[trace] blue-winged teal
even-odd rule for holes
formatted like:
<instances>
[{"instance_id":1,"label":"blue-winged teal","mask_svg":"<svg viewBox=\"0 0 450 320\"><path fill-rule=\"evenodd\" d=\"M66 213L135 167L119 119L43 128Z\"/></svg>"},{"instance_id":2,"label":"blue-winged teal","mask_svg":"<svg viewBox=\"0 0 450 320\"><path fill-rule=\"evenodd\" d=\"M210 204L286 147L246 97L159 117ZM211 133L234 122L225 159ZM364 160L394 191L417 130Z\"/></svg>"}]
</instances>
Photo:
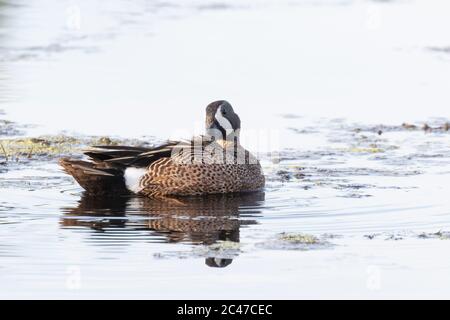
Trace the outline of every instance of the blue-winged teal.
<instances>
[{"instance_id":1,"label":"blue-winged teal","mask_svg":"<svg viewBox=\"0 0 450 320\"><path fill-rule=\"evenodd\" d=\"M152 197L181 196L259 191L265 186L265 179L259 161L239 144L239 136L241 125L239 117L227 101L216 101L206 107L206 134L188 141L180 142L171 142L155 148L132 147L126 146L99 146L93 147L85 152L91 161L82 161L66 159L61 159L60 163L66 172L73 176L76 180L89 194L98 195L113 195L127 193L133 193Z\"/></svg>"}]
</instances>

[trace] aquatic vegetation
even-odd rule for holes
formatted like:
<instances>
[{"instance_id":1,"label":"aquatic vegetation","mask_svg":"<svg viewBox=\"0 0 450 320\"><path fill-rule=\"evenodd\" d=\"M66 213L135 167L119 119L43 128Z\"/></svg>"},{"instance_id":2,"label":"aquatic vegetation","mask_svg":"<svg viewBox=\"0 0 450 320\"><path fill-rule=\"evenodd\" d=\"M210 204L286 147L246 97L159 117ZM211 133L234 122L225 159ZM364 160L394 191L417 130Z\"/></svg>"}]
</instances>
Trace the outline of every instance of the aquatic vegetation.
<instances>
[{"instance_id":1,"label":"aquatic vegetation","mask_svg":"<svg viewBox=\"0 0 450 320\"><path fill-rule=\"evenodd\" d=\"M45 136L34 138L26 138L0 139L0 160L2 156L4 161L13 161L17 162L21 160L40 159L44 159L49 160L57 158L64 155L75 154L79 156L79 153L88 146L93 145L117 145L123 143L127 143L131 142L118 139L114 139L109 137L76 137L64 135L56 135L54 136ZM142 145L144 143L136 141L132 141L136 144Z\"/></svg>"},{"instance_id":2,"label":"aquatic vegetation","mask_svg":"<svg viewBox=\"0 0 450 320\"><path fill-rule=\"evenodd\" d=\"M180 259L193 258L209 258L213 257L215 258L230 259L234 258L239 255L242 251L241 249L242 245L238 242L228 241L216 241L218 242L208 245L199 245L193 246L191 251L170 251L162 252L154 254L154 257L159 259L176 258Z\"/></svg>"},{"instance_id":3,"label":"aquatic vegetation","mask_svg":"<svg viewBox=\"0 0 450 320\"><path fill-rule=\"evenodd\" d=\"M301 233L297 234L287 233L283 233L279 235L279 239L282 241L292 242L293 243L314 244L320 243L320 240L316 236L308 234L303 234Z\"/></svg>"},{"instance_id":4,"label":"aquatic vegetation","mask_svg":"<svg viewBox=\"0 0 450 320\"><path fill-rule=\"evenodd\" d=\"M127 140L108 137L86 136L71 136L62 134L34 137L22 137L23 133L20 129L26 128L30 126L22 126L8 120L0 119L0 163L4 164L14 162L28 162L28 160L50 160L68 155L72 155L80 156L81 150L91 145L115 145L122 144L137 145L141 146L148 145L148 142L136 140ZM0 110L0 115L4 114Z\"/></svg>"},{"instance_id":5,"label":"aquatic vegetation","mask_svg":"<svg viewBox=\"0 0 450 320\"><path fill-rule=\"evenodd\" d=\"M420 170L407 170L401 171L395 168L379 169L364 167L342 167L338 168L326 167L290 167L286 166L276 172L275 176L271 176L268 178L275 180L287 181L294 177L302 179L307 182L317 182L337 183L336 188L340 189L345 188L359 189L374 185L366 184L342 184L340 180L329 180L329 178L346 178L356 176L383 176L390 177L418 175L422 173Z\"/></svg>"},{"instance_id":6,"label":"aquatic vegetation","mask_svg":"<svg viewBox=\"0 0 450 320\"><path fill-rule=\"evenodd\" d=\"M446 240L450 240L450 232L444 231L437 231L439 232L431 233L425 233L425 232L418 235L419 238L424 239L435 239Z\"/></svg>"},{"instance_id":7,"label":"aquatic vegetation","mask_svg":"<svg viewBox=\"0 0 450 320\"><path fill-rule=\"evenodd\" d=\"M367 234L363 236L365 239L372 240L376 239L387 240L393 240L395 241L413 239L411 238L428 239L450 240L450 231L425 232L405 231L398 231L396 232L381 232L377 233Z\"/></svg>"},{"instance_id":8,"label":"aquatic vegetation","mask_svg":"<svg viewBox=\"0 0 450 320\"><path fill-rule=\"evenodd\" d=\"M242 246L239 242L227 241L217 241L217 242L209 245L201 246L195 246L192 252L193 256L206 257L229 258L230 259L237 256L241 253L241 246Z\"/></svg>"},{"instance_id":9,"label":"aquatic vegetation","mask_svg":"<svg viewBox=\"0 0 450 320\"><path fill-rule=\"evenodd\" d=\"M240 250L241 246L242 245L238 242L230 241L219 241L215 243L208 246L208 250L216 251L235 250Z\"/></svg>"},{"instance_id":10,"label":"aquatic vegetation","mask_svg":"<svg viewBox=\"0 0 450 320\"><path fill-rule=\"evenodd\" d=\"M348 149L349 152L356 153L381 153L385 152L383 149L375 147L370 147L366 148L362 147L355 147Z\"/></svg>"},{"instance_id":11,"label":"aquatic vegetation","mask_svg":"<svg viewBox=\"0 0 450 320\"><path fill-rule=\"evenodd\" d=\"M365 238L369 240L373 240L377 238L381 238L382 236L382 240L392 240L394 241L403 240L408 237L411 237L411 232L394 232L392 233L376 233L364 235L364 239Z\"/></svg>"},{"instance_id":12,"label":"aquatic vegetation","mask_svg":"<svg viewBox=\"0 0 450 320\"><path fill-rule=\"evenodd\" d=\"M0 119L0 136L16 136L21 134L24 132L22 132L17 124L8 120ZM1 116L1 112L0 114Z\"/></svg>"},{"instance_id":13,"label":"aquatic vegetation","mask_svg":"<svg viewBox=\"0 0 450 320\"><path fill-rule=\"evenodd\" d=\"M422 131L427 133L436 132L448 132L450 129L450 121L443 118L432 121L426 121L414 123L409 123L405 122L399 125L387 125L381 124L375 125L348 123L341 119L331 120L327 123L325 129L331 131L340 131L343 133L359 134L366 133L364 134L372 133L376 137L380 137L387 133L404 132L415 132ZM299 128L295 127L288 127L289 130L297 134L305 134L316 133L318 132L317 128L307 128L303 127ZM333 136L332 140L335 139L339 140L343 135L338 136ZM287 116L286 119L290 119Z\"/></svg>"},{"instance_id":14,"label":"aquatic vegetation","mask_svg":"<svg viewBox=\"0 0 450 320\"><path fill-rule=\"evenodd\" d=\"M375 233L373 234L368 234L364 235L364 238L371 240L372 240L379 236L380 234Z\"/></svg>"},{"instance_id":15,"label":"aquatic vegetation","mask_svg":"<svg viewBox=\"0 0 450 320\"><path fill-rule=\"evenodd\" d=\"M332 238L328 235L322 235L320 238L314 235L302 233L288 233L284 232L279 234L273 239L257 244L256 246L263 249L276 250L297 250L304 251L329 248L335 246L327 240Z\"/></svg>"},{"instance_id":16,"label":"aquatic vegetation","mask_svg":"<svg viewBox=\"0 0 450 320\"><path fill-rule=\"evenodd\" d=\"M294 165L286 165L280 164L273 170L270 168L265 168L266 180L270 181L289 182L295 180L303 179L307 176L303 172L305 169L305 167Z\"/></svg>"},{"instance_id":17,"label":"aquatic vegetation","mask_svg":"<svg viewBox=\"0 0 450 320\"><path fill-rule=\"evenodd\" d=\"M392 234L388 236L385 240L391 240L395 241L402 240L405 238L403 236L395 234Z\"/></svg>"},{"instance_id":18,"label":"aquatic vegetation","mask_svg":"<svg viewBox=\"0 0 450 320\"><path fill-rule=\"evenodd\" d=\"M343 195L341 195L337 197L348 198L352 198L356 199L372 197L372 195L368 194L352 193L348 193Z\"/></svg>"},{"instance_id":19,"label":"aquatic vegetation","mask_svg":"<svg viewBox=\"0 0 450 320\"><path fill-rule=\"evenodd\" d=\"M54 137L26 138L12 139L4 139L0 140L0 144L4 157L6 161L13 160L17 161L23 158L30 159L34 157L44 157L49 158L72 152L83 144L75 138L60 136L56 136Z\"/></svg>"},{"instance_id":20,"label":"aquatic vegetation","mask_svg":"<svg viewBox=\"0 0 450 320\"><path fill-rule=\"evenodd\" d=\"M292 175L289 171L285 170L278 170L276 174L280 179L280 180L284 182L288 181L292 179Z\"/></svg>"}]
</instances>

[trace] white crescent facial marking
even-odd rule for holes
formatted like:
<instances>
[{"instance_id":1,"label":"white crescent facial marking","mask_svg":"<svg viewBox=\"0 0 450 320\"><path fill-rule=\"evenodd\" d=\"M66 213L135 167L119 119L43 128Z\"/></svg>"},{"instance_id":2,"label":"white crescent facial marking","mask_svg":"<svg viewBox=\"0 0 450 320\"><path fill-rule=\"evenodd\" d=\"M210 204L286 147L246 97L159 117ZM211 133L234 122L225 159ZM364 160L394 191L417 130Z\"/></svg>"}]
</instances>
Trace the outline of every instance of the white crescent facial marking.
<instances>
[{"instance_id":1,"label":"white crescent facial marking","mask_svg":"<svg viewBox=\"0 0 450 320\"><path fill-rule=\"evenodd\" d=\"M225 118L222 114L222 107L219 107L216 112L215 117L215 118L223 129L228 130L233 130L233 128L229 120Z\"/></svg>"},{"instance_id":2,"label":"white crescent facial marking","mask_svg":"<svg viewBox=\"0 0 450 320\"><path fill-rule=\"evenodd\" d=\"M138 168L130 167L125 170L124 175L126 187L131 191L135 193L137 193L141 191L140 185L140 181L147 171L145 168Z\"/></svg>"},{"instance_id":3,"label":"white crescent facial marking","mask_svg":"<svg viewBox=\"0 0 450 320\"><path fill-rule=\"evenodd\" d=\"M221 266L222 259L220 258L214 258L214 262L215 262L217 266Z\"/></svg>"}]
</instances>

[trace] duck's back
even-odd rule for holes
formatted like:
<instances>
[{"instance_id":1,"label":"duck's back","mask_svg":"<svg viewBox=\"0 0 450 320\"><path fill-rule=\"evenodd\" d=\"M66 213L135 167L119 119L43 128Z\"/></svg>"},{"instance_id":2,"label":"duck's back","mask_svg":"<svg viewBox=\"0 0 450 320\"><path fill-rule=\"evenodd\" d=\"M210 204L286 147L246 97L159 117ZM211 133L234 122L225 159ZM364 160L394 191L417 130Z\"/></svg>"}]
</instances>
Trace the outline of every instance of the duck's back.
<instances>
[{"instance_id":1,"label":"duck's back","mask_svg":"<svg viewBox=\"0 0 450 320\"><path fill-rule=\"evenodd\" d=\"M197 149L190 147L179 150L169 158L160 159L148 167L148 171L140 181L141 193L150 196L157 194L172 195L195 195L240 192L249 192L261 190L264 186L265 180L259 161L249 152L239 145L233 148L225 148L216 142Z\"/></svg>"}]
</instances>

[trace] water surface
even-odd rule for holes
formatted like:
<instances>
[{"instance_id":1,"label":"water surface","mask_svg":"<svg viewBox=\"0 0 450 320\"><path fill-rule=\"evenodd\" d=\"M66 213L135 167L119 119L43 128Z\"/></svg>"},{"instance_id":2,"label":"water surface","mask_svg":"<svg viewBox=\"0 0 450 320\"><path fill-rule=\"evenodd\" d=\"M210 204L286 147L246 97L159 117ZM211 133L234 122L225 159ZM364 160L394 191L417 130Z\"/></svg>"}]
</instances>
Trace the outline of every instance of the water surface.
<instances>
[{"instance_id":1,"label":"water surface","mask_svg":"<svg viewBox=\"0 0 450 320\"><path fill-rule=\"evenodd\" d=\"M64 133L82 139L81 148L93 135L125 139L129 143L157 143L169 137L187 137L202 130L204 107L212 100L227 98L242 118L244 143L260 156L268 180L264 193L187 198L178 203L137 198L91 199L56 165L57 154L41 155L26 151L16 159L0 156L0 298L343 298L448 297L450 206L448 180L450 176L450 136L448 131L450 92L450 66L447 1L220 1L62 1L42 0L31 3L26 1L0 1L0 110L0 140ZM308 236L312 243L296 241L300 234Z\"/></svg>"}]
</instances>

